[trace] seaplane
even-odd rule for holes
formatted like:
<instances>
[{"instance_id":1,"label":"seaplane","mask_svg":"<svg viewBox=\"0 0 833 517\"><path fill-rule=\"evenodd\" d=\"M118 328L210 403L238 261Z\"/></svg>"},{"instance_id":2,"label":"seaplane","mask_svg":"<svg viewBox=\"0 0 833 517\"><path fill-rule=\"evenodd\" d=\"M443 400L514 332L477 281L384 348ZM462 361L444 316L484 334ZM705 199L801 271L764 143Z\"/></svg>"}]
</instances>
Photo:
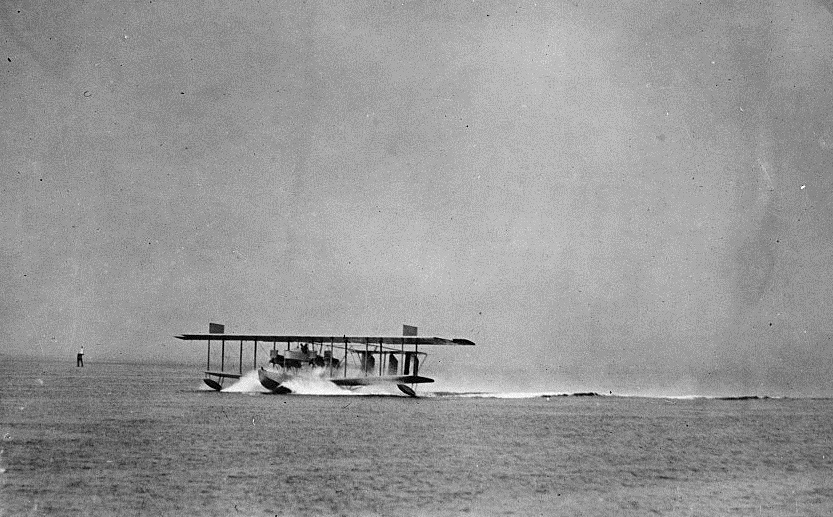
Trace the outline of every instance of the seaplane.
<instances>
[{"instance_id":1,"label":"seaplane","mask_svg":"<svg viewBox=\"0 0 833 517\"><path fill-rule=\"evenodd\" d=\"M260 384L274 394L291 394L292 390L287 384L303 375L313 374L341 388L351 390L362 386L381 385L396 385L401 392L411 397L417 397L416 384L433 383L434 379L419 375L419 365L428 355L419 346L475 346L469 339L419 336L417 326L403 325L403 336L345 336L242 334L226 333L223 324L210 323L208 334L182 334L175 337L184 341L207 341L207 357L204 383L211 388L220 392L226 379L238 379L243 376L244 343L252 343L252 365L257 371ZM226 346L227 342L240 344L236 372L226 367ZM220 343L219 369L212 369L211 342ZM269 350L269 361L258 366L258 344Z\"/></svg>"}]
</instances>

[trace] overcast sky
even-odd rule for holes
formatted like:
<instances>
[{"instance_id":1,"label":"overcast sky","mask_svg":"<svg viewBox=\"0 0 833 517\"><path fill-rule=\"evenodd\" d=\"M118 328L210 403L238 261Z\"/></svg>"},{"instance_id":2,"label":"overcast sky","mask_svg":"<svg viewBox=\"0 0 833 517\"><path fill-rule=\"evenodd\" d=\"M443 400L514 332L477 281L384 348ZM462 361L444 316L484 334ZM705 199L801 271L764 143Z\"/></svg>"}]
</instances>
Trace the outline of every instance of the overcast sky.
<instances>
[{"instance_id":1,"label":"overcast sky","mask_svg":"<svg viewBox=\"0 0 833 517\"><path fill-rule=\"evenodd\" d=\"M83 344L90 360L179 360L203 367L204 347L173 339L174 334L207 331L208 321L225 323L229 332L398 335L404 322L418 326L423 334L473 339L477 348L442 352L433 359L431 374L481 388L615 391L628 393L833 395L833 19L827 2L632 1L526 2L217 2L155 1L135 2L5 2L0 10L2 198L0 205L0 339L8 353L71 360Z\"/></svg>"}]
</instances>

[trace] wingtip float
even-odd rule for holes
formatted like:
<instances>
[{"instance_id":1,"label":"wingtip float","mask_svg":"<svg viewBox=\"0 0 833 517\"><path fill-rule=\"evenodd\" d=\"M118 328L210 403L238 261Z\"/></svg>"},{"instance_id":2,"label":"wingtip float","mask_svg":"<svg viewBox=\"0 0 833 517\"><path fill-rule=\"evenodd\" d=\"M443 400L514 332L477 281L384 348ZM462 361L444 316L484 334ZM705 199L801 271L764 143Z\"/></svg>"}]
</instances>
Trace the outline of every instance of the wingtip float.
<instances>
[{"instance_id":1,"label":"wingtip float","mask_svg":"<svg viewBox=\"0 0 833 517\"><path fill-rule=\"evenodd\" d=\"M416 384L435 382L430 377L419 376L419 365L428 355L423 351L419 351L419 346L475 346L474 342L467 339L417 336L416 327L403 326L403 336L345 336L246 334L227 334L223 325L211 323L207 334L182 334L175 337L184 341L207 341L207 356L204 383L213 389L220 392L226 379L239 379L243 374L243 357L244 343L252 343L252 366L257 370L259 383L271 393L288 394L294 392L287 384L310 372L340 388L349 389L374 385L394 385L407 396L416 397ZM226 369L226 342L239 343L239 352L236 372ZM221 348L219 369L212 370L211 341L219 342ZM258 365L258 344L266 346L269 351L269 361L264 365Z\"/></svg>"}]
</instances>

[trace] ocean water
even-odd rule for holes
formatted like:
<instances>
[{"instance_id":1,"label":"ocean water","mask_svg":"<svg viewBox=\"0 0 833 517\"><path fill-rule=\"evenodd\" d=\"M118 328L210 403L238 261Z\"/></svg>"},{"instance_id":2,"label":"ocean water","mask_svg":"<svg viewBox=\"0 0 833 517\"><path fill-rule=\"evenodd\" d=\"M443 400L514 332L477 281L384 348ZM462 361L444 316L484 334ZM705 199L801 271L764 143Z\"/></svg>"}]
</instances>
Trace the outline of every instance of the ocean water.
<instances>
[{"instance_id":1,"label":"ocean water","mask_svg":"<svg viewBox=\"0 0 833 517\"><path fill-rule=\"evenodd\" d=\"M694 400L611 397L565 397L454 395L412 399L401 396L280 396L260 393L256 386L239 385L236 391L217 393L202 388L200 367L88 363L82 370L70 363L23 361L5 358L0 369L0 515L533 515L833 515L833 401L824 399Z\"/></svg>"}]
</instances>

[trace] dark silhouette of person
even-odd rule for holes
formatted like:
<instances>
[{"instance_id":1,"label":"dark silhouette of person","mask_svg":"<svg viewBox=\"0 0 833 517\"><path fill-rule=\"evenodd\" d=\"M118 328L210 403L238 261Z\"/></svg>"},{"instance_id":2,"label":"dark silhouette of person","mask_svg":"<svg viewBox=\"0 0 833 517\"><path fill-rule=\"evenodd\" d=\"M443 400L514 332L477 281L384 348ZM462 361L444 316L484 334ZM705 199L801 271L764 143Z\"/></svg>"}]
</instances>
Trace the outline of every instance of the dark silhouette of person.
<instances>
[{"instance_id":1,"label":"dark silhouette of person","mask_svg":"<svg viewBox=\"0 0 833 517\"><path fill-rule=\"evenodd\" d=\"M84 353L84 347L82 346L79 351L77 355L77 362L76 366L79 367L84 367L83 359Z\"/></svg>"}]
</instances>

